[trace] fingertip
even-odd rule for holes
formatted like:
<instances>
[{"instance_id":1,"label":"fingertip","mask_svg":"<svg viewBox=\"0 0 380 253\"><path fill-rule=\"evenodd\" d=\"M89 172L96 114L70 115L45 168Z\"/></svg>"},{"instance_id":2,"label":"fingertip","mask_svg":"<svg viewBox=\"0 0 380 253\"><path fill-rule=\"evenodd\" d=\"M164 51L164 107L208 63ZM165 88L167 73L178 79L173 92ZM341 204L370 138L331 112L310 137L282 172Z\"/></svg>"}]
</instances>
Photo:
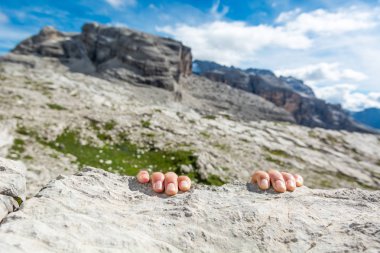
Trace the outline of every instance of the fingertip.
<instances>
[{"instance_id":1,"label":"fingertip","mask_svg":"<svg viewBox=\"0 0 380 253\"><path fill-rule=\"evenodd\" d=\"M149 182L150 180L149 176L149 172L145 170L141 170L137 175L138 176L136 176L139 183L143 183L144 184Z\"/></svg>"},{"instance_id":2,"label":"fingertip","mask_svg":"<svg viewBox=\"0 0 380 253\"><path fill-rule=\"evenodd\" d=\"M151 177L152 183L152 187L155 192L159 193L163 192L164 188L164 185L163 187L165 177L164 177L163 173L159 172L154 172Z\"/></svg>"},{"instance_id":3,"label":"fingertip","mask_svg":"<svg viewBox=\"0 0 380 253\"><path fill-rule=\"evenodd\" d=\"M181 176L179 177L178 178L178 186L179 190L183 191L184 192L188 191L191 187L191 179L189 177L185 176Z\"/></svg>"},{"instance_id":4,"label":"fingertip","mask_svg":"<svg viewBox=\"0 0 380 253\"><path fill-rule=\"evenodd\" d=\"M265 178L263 179L261 179L258 183L259 188L263 190L267 190L270 186L269 180Z\"/></svg>"},{"instance_id":5,"label":"fingertip","mask_svg":"<svg viewBox=\"0 0 380 253\"><path fill-rule=\"evenodd\" d=\"M268 182L270 178L268 173L264 171L256 171L252 174L251 181L253 183L258 183L259 187L260 186L260 182L264 179L268 180Z\"/></svg>"},{"instance_id":6,"label":"fingertip","mask_svg":"<svg viewBox=\"0 0 380 253\"><path fill-rule=\"evenodd\" d=\"M296 182L296 186L299 187L303 186L304 181L302 176L301 176L297 174L295 174L294 177Z\"/></svg>"},{"instance_id":7,"label":"fingertip","mask_svg":"<svg viewBox=\"0 0 380 253\"><path fill-rule=\"evenodd\" d=\"M292 174L285 172L281 172L282 175L285 182L286 188L289 191L294 191L296 188L296 182L294 176Z\"/></svg>"},{"instance_id":8,"label":"fingertip","mask_svg":"<svg viewBox=\"0 0 380 253\"><path fill-rule=\"evenodd\" d=\"M286 190L286 186L283 180L277 180L276 182L275 180L274 187L275 191L280 193L284 193Z\"/></svg>"},{"instance_id":9,"label":"fingertip","mask_svg":"<svg viewBox=\"0 0 380 253\"><path fill-rule=\"evenodd\" d=\"M178 187L173 183L168 183L165 188L165 192L168 196L172 196L177 194L178 190Z\"/></svg>"},{"instance_id":10,"label":"fingertip","mask_svg":"<svg viewBox=\"0 0 380 253\"><path fill-rule=\"evenodd\" d=\"M176 173L172 172L167 172L165 175L165 192L168 196L172 196L176 194L177 194L178 190L178 177Z\"/></svg>"},{"instance_id":11,"label":"fingertip","mask_svg":"<svg viewBox=\"0 0 380 253\"><path fill-rule=\"evenodd\" d=\"M271 182L276 192L282 193L286 191L286 187L285 182L283 176L279 171L271 169L271 170L268 171L268 173L270 177Z\"/></svg>"},{"instance_id":12,"label":"fingertip","mask_svg":"<svg viewBox=\"0 0 380 253\"><path fill-rule=\"evenodd\" d=\"M296 189L296 185L295 181L291 179L292 180L287 180L286 183L286 189L289 191L294 191Z\"/></svg>"}]
</instances>

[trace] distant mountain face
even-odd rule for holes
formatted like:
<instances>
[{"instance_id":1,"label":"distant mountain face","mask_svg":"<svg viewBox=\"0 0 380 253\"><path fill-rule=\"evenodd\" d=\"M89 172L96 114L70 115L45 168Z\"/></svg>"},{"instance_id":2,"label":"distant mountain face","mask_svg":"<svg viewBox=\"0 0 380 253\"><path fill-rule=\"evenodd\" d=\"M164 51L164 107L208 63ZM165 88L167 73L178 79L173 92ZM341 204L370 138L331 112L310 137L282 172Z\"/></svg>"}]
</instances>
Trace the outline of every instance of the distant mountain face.
<instances>
[{"instance_id":1,"label":"distant mountain face","mask_svg":"<svg viewBox=\"0 0 380 253\"><path fill-rule=\"evenodd\" d=\"M12 51L13 53L26 55L34 55L57 58L72 71L99 76L108 79L117 79L129 82L133 82L146 84L170 90L174 90L181 76L191 75L192 59L191 49L183 45L181 42L144 33L125 28L105 26L94 23L87 23L82 28L82 33L66 33L55 30L53 27L45 27L38 34L26 39L16 46Z\"/></svg>"},{"instance_id":2,"label":"distant mountain face","mask_svg":"<svg viewBox=\"0 0 380 253\"><path fill-rule=\"evenodd\" d=\"M286 77L282 76L280 76L280 80L284 82L284 84L295 91L301 95L305 97L309 97L314 98L316 97L314 91L309 86L305 85L303 81L290 76Z\"/></svg>"},{"instance_id":3,"label":"distant mountain face","mask_svg":"<svg viewBox=\"0 0 380 253\"><path fill-rule=\"evenodd\" d=\"M352 117L357 121L365 125L369 126L373 128L380 129L380 109L378 108L368 108L362 111L352 113Z\"/></svg>"},{"instance_id":4,"label":"distant mountain face","mask_svg":"<svg viewBox=\"0 0 380 253\"><path fill-rule=\"evenodd\" d=\"M222 66L213 62L203 61L193 61L193 69L196 74L206 77L214 81L225 83L235 88L241 89L260 96L291 113L299 124L311 127L318 127L330 129L344 129L350 131L357 131L370 132L370 130L359 124L354 121L347 112L342 109L340 105L329 104L323 100L316 98L314 93L311 88L304 84L303 81L290 77L277 77L271 70L249 69L243 70L238 68Z\"/></svg>"}]
</instances>

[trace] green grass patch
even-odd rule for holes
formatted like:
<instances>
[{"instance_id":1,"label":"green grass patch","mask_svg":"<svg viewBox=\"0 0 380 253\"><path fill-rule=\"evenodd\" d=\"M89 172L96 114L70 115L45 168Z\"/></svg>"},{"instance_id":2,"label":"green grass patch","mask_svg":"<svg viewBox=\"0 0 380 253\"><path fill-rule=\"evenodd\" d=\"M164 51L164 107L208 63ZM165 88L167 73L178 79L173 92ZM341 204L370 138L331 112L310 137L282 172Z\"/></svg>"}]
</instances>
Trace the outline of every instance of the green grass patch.
<instances>
[{"instance_id":1,"label":"green grass patch","mask_svg":"<svg viewBox=\"0 0 380 253\"><path fill-rule=\"evenodd\" d=\"M226 183L219 177L215 175L209 175L207 179L206 179L204 183L207 184L213 185L220 186Z\"/></svg>"},{"instance_id":2,"label":"green grass patch","mask_svg":"<svg viewBox=\"0 0 380 253\"><path fill-rule=\"evenodd\" d=\"M116 121L112 120L108 121L107 121L104 126L104 130L105 130L109 131L114 129L116 127L117 123Z\"/></svg>"},{"instance_id":3,"label":"green grass patch","mask_svg":"<svg viewBox=\"0 0 380 253\"><path fill-rule=\"evenodd\" d=\"M149 128L151 125L150 121L146 120L141 120L140 122L142 127L147 128Z\"/></svg>"},{"instance_id":4,"label":"green grass patch","mask_svg":"<svg viewBox=\"0 0 380 253\"><path fill-rule=\"evenodd\" d=\"M154 171L159 171L164 172L173 171L177 173L181 173L180 169L181 165L190 165L195 169L187 175L195 182L213 185L221 185L225 183L221 178L215 175L211 175L206 179L201 178L197 168L197 158L190 150L162 150L152 147L148 148L140 147L132 143L125 138L120 143L114 144L105 144L104 146L98 147L88 144L82 145L79 140L79 134L74 131L66 131L59 135L54 141L48 142L38 138L39 142L59 152L66 154L70 154L76 157L76 161L81 167L90 166L121 174L135 176L141 168L150 168Z\"/></svg>"},{"instance_id":5,"label":"green grass patch","mask_svg":"<svg viewBox=\"0 0 380 253\"><path fill-rule=\"evenodd\" d=\"M201 133L200 131L200 135L206 138L207 139L208 139L212 136L206 131L202 131Z\"/></svg>"},{"instance_id":6,"label":"green grass patch","mask_svg":"<svg viewBox=\"0 0 380 253\"><path fill-rule=\"evenodd\" d=\"M67 110L66 108L58 104L52 104L50 103L46 105L48 106L48 107L53 110L57 110L61 111L63 110Z\"/></svg>"},{"instance_id":7,"label":"green grass patch","mask_svg":"<svg viewBox=\"0 0 380 253\"><path fill-rule=\"evenodd\" d=\"M276 150L278 149L273 150L265 147L264 149L272 155L278 156L286 158L290 158L291 156L286 152L282 150Z\"/></svg>"},{"instance_id":8,"label":"green grass patch","mask_svg":"<svg viewBox=\"0 0 380 253\"><path fill-rule=\"evenodd\" d=\"M215 120L216 118L216 116L214 115L204 115L203 118L211 120Z\"/></svg>"},{"instance_id":9,"label":"green grass patch","mask_svg":"<svg viewBox=\"0 0 380 253\"><path fill-rule=\"evenodd\" d=\"M283 166L286 164L282 161L272 157L273 156L266 156L265 159L266 160L269 162L274 163L278 165Z\"/></svg>"},{"instance_id":10,"label":"green grass patch","mask_svg":"<svg viewBox=\"0 0 380 253\"><path fill-rule=\"evenodd\" d=\"M44 143L47 145L60 152L73 155L77 158L77 162L83 166L91 166L127 175L135 175L140 169L148 167L165 172L170 171L179 171L181 164L195 166L196 158L190 151L177 150L175 151L164 151L152 148L147 150L127 141L113 145L105 145L101 147L96 147L88 144L84 146L80 144L78 134L72 131L67 131L57 137L56 141Z\"/></svg>"},{"instance_id":11,"label":"green grass patch","mask_svg":"<svg viewBox=\"0 0 380 253\"><path fill-rule=\"evenodd\" d=\"M153 133L141 133L141 136L146 137L150 139L154 138L156 135Z\"/></svg>"},{"instance_id":12,"label":"green grass patch","mask_svg":"<svg viewBox=\"0 0 380 253\"><path fill-rule=\"evenodd\" d=\"M21 198L17 196L15 197L13 197L16 202L17 202L20 207L23 202Z\"/></svg>"},{"instance_id":13,"label":"green grass patch","mask_svg":"<svg viewBox=\"0 0 380 253\"><path fill-rule=\"evenodd\" d=\"M19 138L15 139L14 140L13 145L11 147L9 151L9 153L8 158L19 159L20 159L21 155L25 152L25 142L21 139L17 139Z\"/></svg>"},{"instance_id":14,"label":"green grass patch","mask_svg":"<svg viewBox=\"0 0 380 253\"><path fill-rule=\"evenodd\" d=\"M29 135L30 133L28 129L24 126L20 125L18 125L16 131L18 134L25 135Z\"/></svg>"}]
</instances>

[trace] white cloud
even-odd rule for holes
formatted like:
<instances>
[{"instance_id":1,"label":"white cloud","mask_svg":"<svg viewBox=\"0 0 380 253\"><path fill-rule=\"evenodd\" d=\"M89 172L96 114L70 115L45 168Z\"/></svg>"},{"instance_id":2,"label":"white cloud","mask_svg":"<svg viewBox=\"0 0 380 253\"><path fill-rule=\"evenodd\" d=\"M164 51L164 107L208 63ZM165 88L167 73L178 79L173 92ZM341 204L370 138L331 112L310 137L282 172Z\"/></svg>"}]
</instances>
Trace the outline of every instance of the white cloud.
<instances>
[{"instance_id":1,"label":"white cloud","mask_svg":"<svg viewBox=\"0 0 380 253\"><path fill-rule=\"evenodd\" d=\"M350 84L340 84L332 86L320 88L315 90L317 96L328 101L332 103L341 103L343 106L345 108L352 111L357 111L361 110L365 108L374 107L380 108L380 93L373 92L366 94L358 92L356 85Z\"/></svg>"},{"instance_id":2,"label":"white cloud","mask_svg":"<svg viewBox=\"0 0 380 253\"><path fill-rule=\"evenodd\" d=\"M240 65L248 59L253 61L257 51L267 47L275 48L292 49L302 50L311 48L313 42L327 35L333 36L350 32L367 30L373 28L379 23L380 9L361 9L354 7L339 10L335 12L330 12L323 10L317 10L307 13L303 13L298 9L280 14L275 22L278 25L249 25L243 22L233 22L218 20L229 10L224 8L221 13L218 12L220 1L215 1L210 13L216 17L214 21L199 25L178 24L174 26L158 27L157 30L168 34L183 42L191 47L195 58L216 61L228 65Z\"/></svg>"},{"instance_id":3,"label":"white cloud","mask_svg":"<svg viewBox=\"0 0 380 253\"><path fill-rule=\"evenodd\" d=\"M292 76L304 80L306 84L310 85L313 89L317 97L325 100L331 103L340 103L345 108L349 110L355 111L370 107L380 107L380 93L370 93L366 94L359 92L359 85L351 83L348 84L344 82L359 82L369 79L364 73L348 68L342 68L341 64L337 63L327 63L323 62L313 65L308 65L300 68L276 70L275 72L277 75Z\"/></svg>"},{"instance_id":4,"label":"white cloud","mask_svg":"<svg viewBox=\"0 0 380 253\"><path fill-rule=\"evenodd\" d=\"M0 12L0 24L3 24L8 22L9 21L8 17L4 14Z\"/></svg>"},{"instance_id":5,"label":"white cloud","mask_svg":"<svg viewBox=\"0 0 380 253\"><path fill-rule=\"evenodd\" d=\"M136 0L104 0L114 8L117 8L125 6L134 6L138 3L137 2Z\"/></svg>"},{"instance_id":6,"label":"white cloud","mask_svg":"<svg viewBox=\"0 0 380 253\"><path fill-rule=\"evenodd\" d=\"M303 33L312 32L320 34L333 34L335 35L348 32L369 29L374 27L378 24L380 12L377 8L371 10L367 9L361 9L354 7L343 9L334 12L330 12L320 9L307 13L302 13L298 15L294 15L294 13L284 13L279 16L280 21L286 21L285 28L291 31L295 31Z\"/></svg>"},{"instance_id":7,"label":"white cloud","mask_svg":"<svg viewBox=\"0 0 380 253\"><path fill-rule=\"evenodd\" d=\"M285 31L283 29L265 25L254 26L250 26L243 22L214 21L209 23L198 26L192 26L181 24L174 27L169 26L157 28L157 30L171 35L180 40L186 44L191 46L195 59L211 60L228 65L239 65L241 62L254 57L257 50L259 50L269 45L291 49L303 49L311 47L311 40L304 35Z\"/></svg>"},{"instance_id":8,"label":"white cloud","mask_svg":"<svg viewBox=\"0 0 380 253\"><path fill-rule=\"evenodd\" d=\"M309 65L302 67L291 69L282 69L274 71L278 75L289 76L293 76L297 78L301 79L307 82L315 83L316 82L327 81L331 81L335 82L340 81L362 81L368 78L365 74L355 70L348 68L342 68L339 63L327 63L323 62L313 65Z\"/></svg>"}]
</instances>

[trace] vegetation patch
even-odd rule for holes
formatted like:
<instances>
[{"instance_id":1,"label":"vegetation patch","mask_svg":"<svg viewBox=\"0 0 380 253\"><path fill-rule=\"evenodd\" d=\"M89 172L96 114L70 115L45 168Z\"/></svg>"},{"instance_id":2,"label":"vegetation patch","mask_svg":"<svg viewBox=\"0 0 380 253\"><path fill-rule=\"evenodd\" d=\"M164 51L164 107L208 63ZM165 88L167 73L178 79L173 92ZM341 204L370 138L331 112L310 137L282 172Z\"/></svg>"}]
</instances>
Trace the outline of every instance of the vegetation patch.
<instances>
[{"instance_id":1,"label":"vegetation patch","mask_svg":"<svg viewBox=\"0 0 380 253\"><path fill-rule=\"evenodd\" d=\"M20 159L21 155L25 152L25 143L22 139L18 139L18 138L14 140L13 144L10 149L9 152L8 158L19 159Z\"/></svg>"},{"instance_id":2,"label":"vegetation patch","mask_svg":"<svg viewBox=\"0 0 380 253\"><path fill-rule=\"evenodd\" d=\"M18 124L16 131L18 134L25 135L29 135L30 133L30 132L25 126L19 125Z\"/></svg>"},{"instance_id":3,"label":"vegetation patch","mask_svg":"<svg viewBox=\"0 0 380 253\"><path fill-rule=\"evenodd\" d=\"M291 156L286 152L282 150L275 149L275 150L270 149L265 147L264 149L268 152L273 155L282 157L286 158L290 158Z\"/></svg>"},{"instance_id":4,"label":"vegetation patch","mask_svg":"<svg viewBox=\"0 0 380 253\"><path fill-rule=\"evenodd\" d=\"M215 120L216 118L216 116L214 115L204 115L203 118L211 120Z\"/></svg>"},{"instance_id":5,"label":"vegetation patch","mask_svg":"<svg viewBox=\"0 0 380 253\"><path fill-rule=\"evenodd\" d=\"M200 131L200 135L201 135L207 139L208 139L212 136L206 131L202 131L201 133Z\"/></svg>"},{"instance_id":6,"label":"vegetation patch","mask_svg":"<svg viewBox=\"0 0 380 253\"><path fill-rule=\"evenodd\" d=\"M140 122L142 127L147 128L149 128L151 125L150 121L146 120L141 120L141 122Z\"/></svg>"},{"instance_id":7,"label":"vegetation patch","mask_svg":"<svg viewBox=\"0 0 380 253\"><path fill-rule=\"evenodd\" d=\"M104 130L105 130L109 131L114 129L116 127L117 123L116 121L112 120L108 121L107 121L104 126Z\"/></svg>"},{"instance_id":8,"label":"vegetation patch","mask_svg":"<svg viewBox=\"0 0 380 253\"><path fill-rule=\"evenodd\" d=\"M66 108L58 104L53 104L50 103L46 105L51 109L56 110L60 110L60 111L64 110L68 110Z\"/></svg>"},{"instance_id":9,"label":"vegetation patch","mask_svg":"<svg viewBox=\"0 0 380 253\"><path fill-rule=\"evenodd\" d=\"M228 120L232 120L231 116L228 114L221 114L222 117Z\"/></svg>"},{"instance_id":10,"label":"vegetation patch","mask_svg":"<svg viewBox=\"0 0 380 253\"><path fill-rule=\"evenodd\" d=\"M265 159L266 160L269 162L274 163L278 165L283 166L286 164L282 161L272 157L273 156L266 156Z\"/></svg>"},{"instance_id":11,"label":"vegetation patch","mask_svg":"<svg viewBox=\"0 0 380 253\"><path fill-rule=\"evenodd\" d=\"M211 185L221 186L222 185L226 183L219 177L215 175L209 175L208 177L203 183Z\"/></svg>"},{"instance_id":12,"label":"vegetation patch","mask_svg":"<svg viewBox=\"0 0 380 253\"><path fill-rule=\"evenodd\" d=\"M52 142L43 142L53 149L66 154L70 154L76 157L78 163L82 166L91 166L122 174L131 175L135 175L141 169L146 168L150 168L155 171L163 171L161 172L173 171L180 172L180 165L192 165L195 169L196 165L196 158L191 151L179 150L174 151L166 150L160 150L153 148L148 149L139 147L136 145L126 140L118 144L110 145L107 144L101 147L93 146L89 144L83 145L80 143L78 133L71 131L65 131ZM195 172L192 176L196 180L198 177ZM211 182L218 181L214 178L211 178Z\"/></svg>"}]
</instances>

